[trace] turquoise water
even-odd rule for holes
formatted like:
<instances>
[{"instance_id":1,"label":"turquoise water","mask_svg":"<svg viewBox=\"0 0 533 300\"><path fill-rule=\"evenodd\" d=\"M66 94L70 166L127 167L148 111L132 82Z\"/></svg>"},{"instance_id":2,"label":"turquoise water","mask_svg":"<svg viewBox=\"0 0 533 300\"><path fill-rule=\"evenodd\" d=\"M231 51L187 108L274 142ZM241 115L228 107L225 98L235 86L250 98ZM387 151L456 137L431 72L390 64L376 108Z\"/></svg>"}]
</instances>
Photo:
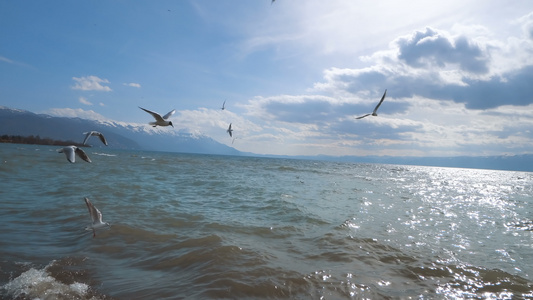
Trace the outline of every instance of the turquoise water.
<instances>
[{"instance_id":1,"label":"turquoise water","mask_svg":"<svg viewBox=\"0 0 533 300\"><path fill-rule=\"evenodd\" d=\"M298 160L109 150L104 148L84 148L93 162L87 163L78 158L73 165L52 146L0 144L0 297L8 299L166 299L197 298L382 299L527 298L533 295L533 173L483 170L327 162ZM83 229L91 222L83 197L88 197L112 226L95 234Z\"/></svg>"}]
</instances>

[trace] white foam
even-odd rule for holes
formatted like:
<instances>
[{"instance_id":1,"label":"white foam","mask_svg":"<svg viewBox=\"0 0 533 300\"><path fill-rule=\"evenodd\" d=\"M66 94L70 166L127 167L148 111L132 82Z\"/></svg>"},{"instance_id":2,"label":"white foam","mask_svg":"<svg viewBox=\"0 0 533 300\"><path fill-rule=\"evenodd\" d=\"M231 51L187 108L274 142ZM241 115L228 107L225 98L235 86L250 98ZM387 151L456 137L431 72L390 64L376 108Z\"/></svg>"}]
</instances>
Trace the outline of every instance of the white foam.
<instances>
[{"instance_id":1,"label":"white foam","mask_svg":"<svg viewBox=\"0 0 533 300\"><path fill-rule=\"evenodd\" d=\"M75 299L86 298L89 286L85 284L76 282L69 285L60 282L51 276L49 274L46 269L48 266L39 270L32 267L0 288L5 291L6 295L13 298L24 296L24 298L37 299Z\"/></svg>"},{"instance_id":2,"label":"white foam","mask_svg":"<svg viewBox=\"0 0 533 300\"><path fill-rule=\"evenodd\" d=\"M94 152L91 154L103 156L114 157L118 155L112 154L102 153L96 152Z\"/></svg>"}]
</instances>

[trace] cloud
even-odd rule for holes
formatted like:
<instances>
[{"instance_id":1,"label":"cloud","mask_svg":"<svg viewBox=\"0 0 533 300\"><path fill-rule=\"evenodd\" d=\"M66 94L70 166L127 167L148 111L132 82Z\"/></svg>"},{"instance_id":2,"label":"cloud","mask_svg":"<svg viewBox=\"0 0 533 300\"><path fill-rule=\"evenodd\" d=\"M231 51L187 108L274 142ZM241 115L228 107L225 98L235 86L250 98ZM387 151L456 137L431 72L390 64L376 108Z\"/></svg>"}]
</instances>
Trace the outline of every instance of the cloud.
<instances>
[{"instance_id":1,"label":"cloud","mask_svg":"<svg viewBox=\"0 0 533 300\"><path fill-rule=\"evenodd\" d=\"M0 61L12 64L14 64L16 63L12 60L2 56L0 56Z\"/></svg>"},{"instance_id":2,"label":"cloud","mask_svg":"<svg viewBox=\"0 0 533 300\"><path fill-rule=\"evenodd\" d=\"M356 69L346 69L332 68L324 71L324 81L315 84L312 91L350 98L355 98L380 89L388 88L390 96L397 98L419 96L437 100L446 100L464 104L469 109L488 109L508 105L526 106L533 103L533 68L533 61L524 61L520 58L533 55L533 47L525 47L530 42L514 42L513 48L494 47L502 43L484 37L485 45L479 46L473 42L474 38L464 36L453 38L445 31L428 28L422 31L417 31L406 37L401 37L393 41L391 50L378 52L371 56L362 58L372 66ZM507 68L500 68L502 56L507 58ZM521 62L508 61L513 59ZM517 45L524 45L520 49Z\"/></svg>"},{"instance_id":3,"label":"cloud","mask_svg":"<svg viewBox=\"0 0 533 300\"><path fill-rule=\"evenodd\" d=\"M141 85L138 83L123 83L124 86L134 87L137 88L141 88Z\"/></svg>"},{"instance_id":4,"label":"cloud","mask_svg":"<svg viewBox=\"0 0 533 300\"><path fill-rule=\"evenodd\" d=\"M16 61L0 55L0 62L3 62L14 65L19 66L30 68L34 68L33 67L27 64Z\"/></svg>"},{"instance_id":5,"label":"cloud","mask_svg":"<svg viewBox=\"0 0 533 300\"><path fill-rule=\"evenodd\" d=\"M74 118L76 117L84 119L97 120L103 121L108 120L108 119L92 110L75 109L69 108L53 108L43 112L45 113L53 116Z\"/></svg>"},{"instance_id":6,"label":"cloud","mask_svg":"<svg viewBox=\"0 0 533 300\"><path fill-rule=\"evenodd\" d=\"M522 24L522 29L526 36L528 38L532 40L533 40L533 12L521 18L519 18L518 22Z\"/></svg>"},{"instance_id":7,"label":"cloud","mask_svg":"<svg viewBox=\"0 0 533 300\"><path fill-rule=\"evenodd\" d=\"M446 36L442 33L430 28L426 28L425 31L418 31L407 37L401 37L396 42L399 51L398 58L414 68L427 68L434 65L440 68L443 68L450 64L457 64L462 71L483 74L488 72L489 57L481 48L472 41L467 39L464 35L455 38Z\"/></svg>"},{"instance_id":8,"label":"cloud","mask_svg":"<svg viewBox=\"0 0 533 300\"><path fill-rule=\"evenodd\" d=\"M79 102L85 105L92 105L94 104L90 102L84 97L79 97Z\"/></svg>"},{"instance_id":9,"label":"cloud","mask_svg":"<svg viewBox=\"0 0 533 300\"><path fill-rule=\"evenodd\" d=\"M303 95L299 96L283 95L269 98L257 97L250 100L245 106L248 111L247 114L264 120L285 122L295 124L311 124L321 126L327 126L345 118L365 113L372 112L382 95L383 91L377 91L374 93L367 94L363 97L336 98L318 95ZM404 103L387 100L388 104L385 111L388 113L398 113L404 111L408 105Z\"/></svg>"},{"instance_id":10,"label":"cloud","mask_svg":"<svg viewBox=\"0 0 533 300\"><path fill-rule=\"evenodd\" d=\"M108 86L102 85L103 84L107 84L110 82L106 79L100 79L99 77L95 76L88 76L84 77L73 77L72 79L76 82L74 86L72 86L72 89L76 90L91 91L102 91L109 92L113 90Z\"/></svg>"},{"instance_id":11,"label":"cloud","mask_svg":"<svg viewBox=\"0 0 533 300\"><path fill-rule=\"evenodd\" d=\"M227 110L223 111L204 108L200 108L195 110L185 110L177 111L177 115L171 118L175 127L187 128L192 132L205 132L213 136L227 136L226 130L231 122L235 134L239 134L241 136L247 135L252 132L257 132L261 130L259 126L239 115Z\"/></svg>"},{"instance_id":12,"label":"cloud","mask_svg":"<svg viewBox=\"0 0 533 300\"><path fill-rule=\"evenodd\" d=\"M404 155L408 156L489 155L530 152L529 148L533 140L533 83L533 44L530 36L521 32L516 36L508 36L498 40L491 31L483 27L462 25L453 27L452 32L428 27L390 40L389 48L361 58L363 66L351 68L329 68L324 70L323 79L312 86L305 95L281 95L269 97L254 97L241 106L246 111L245 115L254 121L261 129L246 139L254 144L239 143L240 150L264 153L266 149L280 153L334 154L339 155ZM389 89L387 98L379 110L379 117L355 120L355 116L371 112L385 89ZM532 26L529 18L522 18L518 24L527 34ZM260 140L257 136L271 136L268 143ZM461 34L453 34L454 29Z\"/></svg>"}]
</instances>

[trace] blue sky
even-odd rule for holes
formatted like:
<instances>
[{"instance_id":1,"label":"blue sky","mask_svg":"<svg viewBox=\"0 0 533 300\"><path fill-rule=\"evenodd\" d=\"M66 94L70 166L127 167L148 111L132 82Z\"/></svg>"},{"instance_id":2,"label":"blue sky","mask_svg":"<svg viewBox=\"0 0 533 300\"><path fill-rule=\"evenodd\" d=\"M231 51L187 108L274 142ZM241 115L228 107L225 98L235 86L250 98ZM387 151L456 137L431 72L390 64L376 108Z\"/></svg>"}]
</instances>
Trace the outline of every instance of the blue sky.
<instances>
[{"instance_id":1,"label":"blue sky","mask_svg":"<svg viewBox=\"0 0 533 300\"><path fill-rule=\"evenodd\" d=\"M164 114L173 109L178 110L172 118L175 128L160 128L162 132L179 131L205 135L239 150L264 154L301 155L382 155L405 156L507 155L532 153L533 133L533 4L530 0L504 1L409 1L408 7L398 1L309 0L245 1L186 0L178 1L0 1L0 105L59 116L67 116L145 125L152 118L136 106L141 106ZM387 96L376 117L354 118L372 111L386 88ZM224 130L233 123L234 143ZM219 110L225 99L227 110Z\"/></svg>"}]
</instances>

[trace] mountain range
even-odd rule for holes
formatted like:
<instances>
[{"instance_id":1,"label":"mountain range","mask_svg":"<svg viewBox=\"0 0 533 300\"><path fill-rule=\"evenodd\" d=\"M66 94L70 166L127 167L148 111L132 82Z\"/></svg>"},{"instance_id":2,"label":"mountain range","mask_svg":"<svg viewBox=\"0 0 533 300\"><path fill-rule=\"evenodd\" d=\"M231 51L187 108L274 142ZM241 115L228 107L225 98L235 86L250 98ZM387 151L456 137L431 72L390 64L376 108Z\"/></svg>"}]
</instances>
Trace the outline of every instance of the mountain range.
<instances>
[{"instance_id":1,"label":"mountain range","mask_svg":"<svg viewBox=\"0 0 533 300\"><path fill-rule=\"evenodd\" d=\"M84 137L83 132L94 130L103 133L109 144L109 148L117 149L144 150L209 154L236 155L243 155L240 151L217 142L210 137L200 134L193 134L180 130L131 124L109 121L100 121L77 118L58 117L0 106L0 135L38 136L42 138L48 138L56 140L67 140L83 142ZM95 147L106 147L96 138L91 138L88 143Z\"/></svg>"},{"instance_id":2,"label":"mountain range","mask_svg":"<svg viewBox=\"0 0 533 300\"><path fill-rule=\"evenodd\" d=\"M338 161L343 162L376 163L448 167L471 168L502 170L511 170L533 172L533 154L502 156L470 156L448 157L404 157L382 156L288 156L266 155L242 152L220 143L205 135L189 133L183 130L175 130L167 128L153 128L149 126L111 121L97 121L78 118L56 117L44 114L37 114L32 112L0 106L0 135L36 136L58 140L69 140L82 142L84 137L83 132L94 130L102 132L105 136L109 143L109 148L119 149L176 152L223 155L253 156ZM104 147L96 137L88 141L94 147Z\"/></svg>"}]
</instances>

